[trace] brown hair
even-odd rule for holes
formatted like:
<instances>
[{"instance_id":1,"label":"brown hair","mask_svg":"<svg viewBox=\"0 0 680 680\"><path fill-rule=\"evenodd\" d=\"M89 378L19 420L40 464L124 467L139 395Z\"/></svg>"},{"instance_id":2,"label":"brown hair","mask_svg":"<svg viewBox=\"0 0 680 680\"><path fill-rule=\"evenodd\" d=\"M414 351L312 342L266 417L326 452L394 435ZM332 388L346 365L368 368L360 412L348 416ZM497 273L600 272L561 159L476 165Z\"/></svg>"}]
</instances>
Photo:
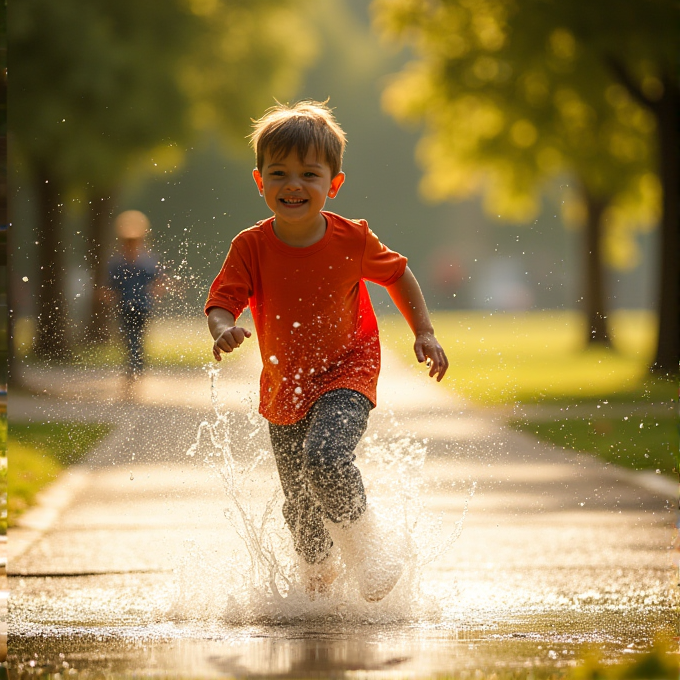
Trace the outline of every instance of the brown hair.
<instances>
[{"instance_id":1,"label":"brown hair","mask_svg":"<svg viewBox=\"0 0 680 680\"><path fill-rule=\"evenodd\" d=\"M322 156L331 169L331 176L334 177L341 171L342 161L346 140L345 134L335 119L330 108L324 103L308 100L290 106L278 103L266 111L264 115L253 123L254 130L249 137L256 156L257 169L262 171L265 153L269 153L272 158L286 157L294 148L302 162L310 148L314 148L318 154Z\"/></svg>"}]
</instances>

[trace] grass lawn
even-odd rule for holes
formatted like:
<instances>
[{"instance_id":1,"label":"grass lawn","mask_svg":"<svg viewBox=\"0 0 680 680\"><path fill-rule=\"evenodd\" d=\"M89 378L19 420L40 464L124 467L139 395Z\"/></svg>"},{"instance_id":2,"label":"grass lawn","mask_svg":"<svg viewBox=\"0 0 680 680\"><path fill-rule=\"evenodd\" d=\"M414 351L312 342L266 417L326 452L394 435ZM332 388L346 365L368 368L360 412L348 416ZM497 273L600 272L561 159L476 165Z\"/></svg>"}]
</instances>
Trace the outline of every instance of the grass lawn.
<instances>
[{"instance_id":1,"label":"grass lawn","mask_svg":"<svg viewBox=\"0 0 680 680\"><path fill-rule=\"evenodd\" d=\"M7 525L7 431L7 423L6 406L3 402L0 412L0 535L6 535Z\"/></svg>"},{"instance_id":2,"label":"grass lawn","mask_svg":"<svg viewBox=\"0 0 680 680\"><path fill-rule=\"evenodd\" d=\"M618 311L611 314L609 321L613 345L611 349L585 347L585 318L575 311L546 310L517 313L504 312L456 311L434 313L433 320L438 339L446 350L451 364L442 386L464 396L476 406L493 408L517 404L587 404L605 400L627 406L677 403L678 383L651 377L647 369L654 352L656 329L655 315L645 311ZM669 470L664 461L669 450L677 455L677 435L672 432L672 422L659 420L631 434L625 421L591 425L586 421L571 419L558 422L553 432L551 424L529 422L515 423L516 427L532 432L559 445L606 456L618 456L617 462L635 467L648 463L653 469ZM212 362L211 345L204 318L187 319L156 319L150 325L146 345L149 364L155 366L198 367ZM412 349L412 336L404 320L396 314L382 316L379 320L383 344L395 351L406 361L417 365ZM82 352L79 361L89 365L121 365L122 353L119 343L113 343ZM20 319L16 329L18 347L26 349L32 334L31 321ZM587 434L596 427L610 432L607 436ZM255 341L240 351L256 351Z\"/></svg>"},{"instance_id":3,"label":"grass lawn","mask_svg":"<svg viewBox=\"0 0 680 680\"><path fill-rule=\"evenodd\" d=\"M607 418L559 420L552 422L529 422L513 421L510 425L525 432L536 435L541 439L572 450L595 453L604 460L636 470L657 470L662 474L668 475L677 474L678 430L677 418L657 418L625 416L619 419Z\"/></svg>"},{"instance_id":4,"label":"grass lawn","mask_svg":"<svg viewBox=\"0 0 680 680\"><path fill-rule=\"evenodd\" d=\"M522 313L444 312L432 315L436 333L450 360L450 368L443 384L480 407L495 407L518 404L594 404L606 402L633 409L645 405L678 403L678 382L651 377L647 368L653 356L655 339L655 317L646 311L623 311L612 314L610 321L613 349L585 348L585 330L583 317L574 312L538 311ZM668 415L657 417L623 416L619 418L571 418L554 422L514 421L511 425L560 446L595 454L606 460L635 469L657 469L667 474L678 468L678 420ZM403 320L397 317L384 317L379 320L383 341L408 361L416 364L412 349L412 337Z\"/></svg>"},{"instance_id":5,"label":"grass lawn","mask_svg":"<svg viewBox=\"0 0 680 680\"><path fill-rule=\"evenodd\" d=\"M212 351L212 343L205 318L184 318L155 319L150 320L144 344L147 364L152 367L198 368L213 362ZM109 342L86 347L75 347L72 363L90 366L123 366L125 359L122 342L117 332L114 332ZM21 356L25 356L34 361L30 348L35 332L35 323L33 319L22 318L17 320L15 334L17 353Z\"/></svg>"},{"instance_id":6,"label":"grass lawn","mask_svg":"<svg viewBox=\"0 0 680 680\"><path fill-rule=\"evenodd\" d=\"M479 405L500 405L557 401L575 402L601 398L627 400L647 397L672 399L678 395L666 381L650 380L646 367L653 355L655 336L655 317L650 313L642 311L615 312L610 320L614 349L584 348L585 330L583 317L573 311L537 311L521 313L443 312L433 314L433 322L438 339L446 351L451 365L444 384ZM412 350L412 337L402 318L387 316L380 319L381 335L386 344L412 363L416 363Z\"/></svg>"},{"instance_id":7,"label":"grass lawn","mask_svg":"<svg viewBox=\"0 0 680 680\"><path fill-rule=\"evenodd\" d=\"M10 423L7 441L9 463L7 471L8 490L7 513L7 522L10 527L16 524L17 517L25 510L36 502L36 495L42 488L54 480L62 469L83 459L88 452L104 437L111 431L112 426L99 424L65 423L19 424Z\"/></svg>"}]
</instances>

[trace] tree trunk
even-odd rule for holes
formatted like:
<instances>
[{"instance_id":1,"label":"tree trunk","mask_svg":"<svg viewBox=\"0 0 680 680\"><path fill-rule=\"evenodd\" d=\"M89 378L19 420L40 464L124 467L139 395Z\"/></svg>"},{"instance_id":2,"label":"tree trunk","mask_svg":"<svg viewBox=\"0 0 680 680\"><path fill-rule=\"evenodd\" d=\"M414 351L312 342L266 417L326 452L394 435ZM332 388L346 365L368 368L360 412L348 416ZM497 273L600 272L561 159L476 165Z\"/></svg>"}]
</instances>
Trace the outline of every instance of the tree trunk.
<instances>
[{"instance_id":1,"label":"tree trunk","mask_svg":"<svg viewBox=\"0 0 680 680\"><path fill-rule=\"evenodd\" d=\"M70 356L66 333L65 276L63 263L64 247L61 237L62 227L62 194L55 181L47 178L47 173L38 173L38 224L39 264L37 298L37 333L34 349L39 357L50 359L64 359Z\"/></svg>"},{"instance_id":2,"label":"tree trunk","mask_svg":"<svg viewBox=\"0 0 680 680\"><path fill-rule=\"evenodd\" d=\"M87 254L93 287L90 308L90 316L86 326L85 341L89 343L96 343L108 340L110 336L109 321L109 308L101 293L108 282L107 251L114 207L112 198L110 194L103 193L91 197L91 206L89 220L87 242Z\"/></svg>"},{"instance_id":3,"label":"tree trunk","mask_svg":"<svg viewBox=\"0 0 680 680\"><path fill-rule=\"evenodd\" d=\"M659 173L663 189L660 249L660 284L658 310L659 315L657 349L651 369L656 374L677 376L679 372L680 346L680 326L678 316L680 308L680 269L678 264L680 243L678 236L680 225L680 152L678 146L680 142L680 89L669 77L665 84L666 88L664 96L654 109L657 116L659 148Z\"/></svg>"},{"instance_id":4,"label":"tree trunk","mask_svg":"<svg viewBox=\"0 0 680 680\"><path fill-rule=\"evenodd\" d=\"M606 200L596 198L585 188L584 193L587 206L587 217L585 227L584 244L584 292L587 323L587 334L586 343L590 345L611 346L611 341L608 333L607 324L605 284L605 276L602 253L602 216L607 205Z\"/></svg>"},{"instance_id":5,"label":"tree trunk","mask_svg":"<svg viewBox=\"0 0 680 680\"><path fill-rule=\"evenodd\" d=\"M680 354L680 326L678 317L680 301L680 272L678 261L680 218L680 151L678 147L680 140L680 90L676 63L665 66L667 72L664 78L664 94L660 100L654 100L647 97L619 59L610 57L606 60L615 75L636 101L650 110L656 118L659 164L658 170L663 192L660 246L660 265L658 313L658 333L656 354L650 370L661 375L677 376L680 372L679 366Z\"/></svg>"}]
</instances>

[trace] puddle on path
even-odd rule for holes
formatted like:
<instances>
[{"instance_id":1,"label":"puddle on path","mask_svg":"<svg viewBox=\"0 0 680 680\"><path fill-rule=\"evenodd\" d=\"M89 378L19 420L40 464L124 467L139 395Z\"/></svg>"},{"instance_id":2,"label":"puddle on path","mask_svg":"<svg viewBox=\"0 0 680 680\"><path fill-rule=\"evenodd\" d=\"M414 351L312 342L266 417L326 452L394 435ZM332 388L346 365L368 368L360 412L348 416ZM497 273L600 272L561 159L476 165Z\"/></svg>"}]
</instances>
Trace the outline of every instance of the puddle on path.
<instances>
[{"instance_id":1,"label":"puddle on path","mask_svg":"<svg viewBox=\"0 0 680 680\"><path fill-rule=\"evenodd\" d=\"M191 459L200 463L201 474L175 474L169 467L153 488L153 469L97 469L96 494L69 512L69 519L34 548L32 570L63 564L77 552L80 567L70 577L16 576L11 579L9 663L12 677L194 677L306 677L429 678L444 674L481 678L505 671L540 677L572 666L593 647L610 662L650 649L657 634L672 637L678 601L667 552L671 512L658 500L656 511L643 511L629 488L615 488L610 477L599 479L585 509L577 503L592 473L557 458L512 459L508 444L486 433L487 441L425 440L406 435L400 425L388 422L367 436L358 454L369 494L384 515L409 536L408 569L395 590L380 604L361 601L350 577L340 579L329 597L310 601L300 586L289 536L281 518L276 479L262 423L245 413L241 430L218 412L202 429ZM123 565L145 550L139 572L87 575L87 565L116 565L116 552L127 555Z\"/></svg>"},{"instance_id":2,"label":"puddle on path","mask_svg":"<svg viewBox=\"0 0 680 680\"><path fill-rule=\"evenodd\" d=\"M213 621L175 623L164 620L164 608L173 598L166 580L156 575L89 577L77 585L68 579L26 579L21 589L24 607L29 600L46 602L58 592L66 603L73 596L97 618L97 604L110 610L120 592L127 591L138 606L120 611L117 622L102 627L101 621L61 618L70 609L51 610L52 622L43 611L44 624L12 637L10 662L18 677L30 677L29 672L63 673L65 668L77 677L108 677L117 673L137 677L153 677L167 673L191 677L354 677L343 673L364 671L367 678L426 678L446 673L463 677L466 671L482 678L502 669L541 677L555 669L570 669L588 650L596 649L603 658L613 661L649 648L658 633L671 634L672 611L662 602L650 607L647 603L650 593L635 602L631 597L611 598L605 603L557 606L549 601L522 613L520 606L512 616L500 610L469 611L469 598L444 601L440 620L406 620L389 624L352 624L320 619L274 625L269 623L236 626ZM637 575L629 574L631 584Z\"/></svg>"}]
</instances>

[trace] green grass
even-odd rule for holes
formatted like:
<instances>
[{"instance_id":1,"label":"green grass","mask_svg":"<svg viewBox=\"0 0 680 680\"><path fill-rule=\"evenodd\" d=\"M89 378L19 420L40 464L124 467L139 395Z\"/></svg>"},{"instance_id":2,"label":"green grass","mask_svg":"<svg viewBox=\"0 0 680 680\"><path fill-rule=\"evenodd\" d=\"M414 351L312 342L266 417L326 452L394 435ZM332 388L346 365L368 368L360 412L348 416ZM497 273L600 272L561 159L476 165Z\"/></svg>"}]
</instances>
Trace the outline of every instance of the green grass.
<instances>
[{"instance_id":1,"label":"green grass","mask_svg":"<svg viewBox=\"0 0 680 680\"><path fill-rule=\"evenodd\" d=\"M148 366L155 367L197 368L213 362L212 343L205 318L188 319L172 318L151 320L145 337L145 357ZM88 346L77 346L73 348L73 357L70 363L91 366L122 366L125 360L123 345L118 333L114 331L109 342ZM30 360L37 360L30 349L35 332L35 324L33 319L24 318L16 320L15 341L17 354Z\"/></svg>"},{"instance_id":2,"label":"green grass","mask_svg":"<svg viewBox=\"0 0 680 680\"><path fill-rule=\"evenodd\" d=\"M599 400L626 405L673 403L677 398L677 382L652 377L647 370L654 351L656 330L654 313L642 311L617 311L609 319L613 345L611 349L585 347L585 319L578 312L553 310L518 313L466 312L440 312L432 315L436 333L450 360L450 369L442 385L480 407L511 406L517 404L594 404ZM676 446L667 422L635 432L635 445L621 443L629 440L628 425L614 423L597 425L615 434L595 437L588 437L588 426L577 419L558 423L555 435L545 423L524 423L516 425L558 444L607 457L618 455L619 463L630 459L631 467L647 462L654 469L668 470L663 463L667 450ZM201 366L212 362L210 341L204 318L190 319L157 319L150 325L146 345L149 364L157 366ZM404 320L398 314L380 317L382 343L413 364L417 364L412 349L413 338ZM111 344L81 353L82 363L116 365L123 361L119 344ZM26 350L31 334L31 323L21 319L16 332L19 346ZM242 350L255 351L257 343L251 342ZM657 433L663 438L660 443L656 441Z\"/></svg>"},{"instance_id":3,"label":"green grass","mask_svg":"<svg viewBox=\"0 0 680 680\"><path fill-rule=\"evenodd\" d=\"M514 421L509 424L519 430L538 436L541 439L572 450L594 453L604 460L635 470L657 470L666 475L677 474L678 432L677 418L658 418L630 416L618 419L603 418L559 420L552 422L526 422Z\"/></svg>"},{"instance_id":4,"label":"green grass","mask_svg":"<svg viewBox=\"0 0 680 680\"><path fill-rule=\"evenodd\" d=\"M4 402L0 411L0 535L6 535L7 529L7 488L8 482L7 455L7 422L6 405Z\"/></svg>"},{"instance_id":5,"label":"green grass","mask_svg":"<svg viewBox=\"0 0 680 680\"><path fill-rule=\"evenodd\" d=\"M655 337L655 316L646 312L616 312L610 319L613 348L586 348L584 318L574 312L541 311L521 313L444 312L432 315L435 331L450 360L450 368L443 384L479 407L511 406L518 403L556 405L591 404L595 412L597 402L604 401L633 408L645 405L678 403L678 382L650 376L648 366L653 356ZM531 421L513 422L513 426L559 446L597 455L603 459L635 469L658 469L670 475L678 460L677 419L669 416L657 418L630 417L626 420L601 418L560 420L556 422ZM379 320L384 343L413 364L412 337L401 318L385 317Z\"/></svg>"},{"instance_id":6,"label":"green grass","mask_svg":"<svg viewBox=\"0 0 680 680\"><path fill-rule=\"evenodd\" d=\"M655 338L655 316L645 311L615 312L610 320L614 349L586 348L584 342L585 330L583 317L576 312L564 311L537 311L521 313L443 312L432 314L437 337L447 353L451 365L444 384L479 405L500 405L557 401L578 401L602 398L618 398L623 401L648 396L673 398L673 388L667 381L650 379L647 367L653 354ZM411 334L399 317L384 317L379 321L384 342L414 364Z\"/></svg>"},{"instance_id":7,"label":"green grass","mask_svg":"<svg viewBox=\"0 0 680 680\"><path fill-rule=\"evenodd\" d=\"M55 479L64 468L80 461L92 450L97 443L111 431L112 426L100 424L61 423L19 424L10 423L7 444L9 462L7 472L8 493L7 510L7 522L10 527L15 525L19 515L36 502L36 497L40 490Z\"/></svg>"}]
</instances>

